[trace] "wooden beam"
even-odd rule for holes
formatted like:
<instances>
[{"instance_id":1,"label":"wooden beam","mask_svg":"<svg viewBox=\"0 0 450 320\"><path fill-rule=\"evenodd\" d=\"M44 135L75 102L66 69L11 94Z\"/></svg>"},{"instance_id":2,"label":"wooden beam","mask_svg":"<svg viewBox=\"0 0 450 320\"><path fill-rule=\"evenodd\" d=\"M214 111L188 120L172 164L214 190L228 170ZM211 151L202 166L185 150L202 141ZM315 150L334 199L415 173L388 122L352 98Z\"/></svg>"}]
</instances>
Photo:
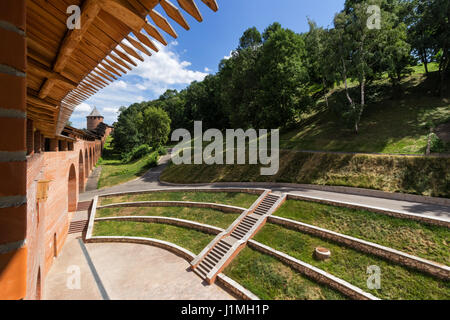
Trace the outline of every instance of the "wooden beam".
<instances>
[{"instance_id":1,"label":"wooden beam","mask_svg":"<svg viewBox=\"0 0 450 320\"><path fill-rule=\"evenodd\" d=\"M203 18L194 0L177 0L180 7L197 20L197 21L202 22L203 20Z\"/></svg>"},{"instance_id":2,"label":"wooden beam","mask_svg":"<svg viewBox=\"0 0 450 320\"><path fill-rule=\"evenodd\" d=\"M116 69L117 69L124 74L125 74L128 72L119 65L112 61L107 57L103 60L106 62L111 66Z\"/></svg>"},{"instance_id":3,"label":"wooden beam","mask_svg":"<svg viewBox=\"0 0 450 320\"><path fill-rule=\"evenodd\" d=\"M136 53L133 49L122 42L122 43L119 44L122 49L123 49L129 54L141 61L145 61L144 60L137 52Z\"/></svg>"},{"instance_id":4,"label":"wooden beam","mask_svg":"<svg viewBox=\"0 0 450 320\"><path fill-rule=\"evenodd\" d=\"M142 33L134 33L134 34L141 43L142 43L156 52L160 51L159 50L155 44L145 35Z\"/></svg>"},{"instance_id":5,"label":"wooden beam","mask_svg":"<svg viewBox=\"0 0 450 320\"><path fill-rule=\"evenodd\" d=\"M215 12L219 11L218 10L218 6L216 0L202 0L202 2L206 4L209 8Z\"/></svg>"},{"instance_id":6,"label":"wooden beam","mask_svg":"<svg viewBox=\"0 0 450 320\"><path fill-rule=\"evenodd\" d=\"M168 43L156 27L151 24L147 19L146 22L146 23L143 28L149 35L157 40L162 44L166 46Z\"/></svg>"},{"instance_id":7,"label":"wooden beam","mask_svg":"<svg viewBox=\"0 0 450 320\"><path fill-rule=\"evenodd\" d=\"M164 17L158 12L154 10L151 10L149 14L152 19L158 27L159 27L167 33L171 35L172 37L177 38L178 36L177 34L165 17Z\"/></svg>"},{"instance_id":8,"label":"wooden beam","mask_svg":"<svg viewBox=\"0 0 450 320\"><path fill-rule=\"evenodd\" d=\"M189 30L190 28L187 22L177 7L169 1L167 0L161 0L160 3L164 10L170 18L171 18L176 22L182 26L185 30Z\"/></svg>"},{"instance_id":9,"label":"wooden beam","mask_svg":"<svg viewBox=\"0 0 450 320\"><path fill-rule=\"evenodd\" d=\"M106 63L105 62L101 62L100 65L102 66L107 70L113 74L117 75L119 77L123 76L116 70Z\"/></svg>"},{"instance_id":10,"label":"wooden beam","mask_svg":"<svg viewBox=\"0 0 450 320\"><path fill-rule=\"evenodd\" d=\"M129 70L132 70L132 68L121 59L114 54L110 53L109 57L117 63L126 68Z\"/></svg>"},{"instance_id":11,"label":"wooden beam","mask_svg":"<svg viewBox=\"0 0 450 320\"><path fill-rule=\"evenodd\" d=\"M131 37L129 36L126 37L126 38L128 42L129 42L138 50L139 50L145 54L149 56L151 56L152 55L150 51L145 48L142 44Z\"/></svg>"},{"instance_id":12,"label":"wooden beam","mask_svg":"<svg viewBox=\"0 0 450 320\"><path fill-rule=\"evenodd\" d=\"M114 50L113 48L113 52L117 54L120 57L131 64L135 66L137 66L137 64L129 57L124 53L120 51L115 48Z\"/></svg>"}]
</instances>

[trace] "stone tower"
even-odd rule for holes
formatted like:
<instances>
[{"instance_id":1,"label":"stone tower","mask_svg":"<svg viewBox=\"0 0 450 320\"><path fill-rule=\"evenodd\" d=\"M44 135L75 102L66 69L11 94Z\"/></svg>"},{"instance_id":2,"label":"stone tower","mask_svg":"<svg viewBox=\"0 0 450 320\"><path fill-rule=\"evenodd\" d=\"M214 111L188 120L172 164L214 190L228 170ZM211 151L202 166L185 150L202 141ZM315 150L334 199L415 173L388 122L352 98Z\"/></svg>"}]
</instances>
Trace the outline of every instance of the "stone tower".
<instances>
[{"instance_id":1,"label":"stone tower","mask_svg":"<svg viewBox=\"0 0 450 320\"><path fill-rule=\"evenodd\" d=\"M99 124L103 122L104 118L98 111L95 106L94 108L91 112L87 117L87 129L90 130L95 130Z\"/></svg>"}]
</instances>

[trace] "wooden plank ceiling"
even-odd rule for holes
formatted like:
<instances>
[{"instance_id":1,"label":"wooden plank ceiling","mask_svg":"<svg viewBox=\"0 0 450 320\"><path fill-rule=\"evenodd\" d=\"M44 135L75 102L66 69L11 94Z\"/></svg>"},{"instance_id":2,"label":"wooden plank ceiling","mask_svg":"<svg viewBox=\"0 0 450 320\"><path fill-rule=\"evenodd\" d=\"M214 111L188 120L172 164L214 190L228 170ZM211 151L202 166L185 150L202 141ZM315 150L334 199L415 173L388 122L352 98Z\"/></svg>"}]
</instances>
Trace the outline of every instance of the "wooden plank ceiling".
<instances>
[{"instance_id":1,"label":"wooden plank ceiling","mask_svg":"<svg viewBox=\"0 0 450 320\"><path fill-rule=\"evenodd\" d=\"M71 115L75 107L137 65L131 56L143 62L142 54L151 55L158 50L155 41L168 45L160 29L176 39L177 34L166 18L157 11L164 11L173 20L189 31L189 26L178 7L168 0L28 0L27 5L27 34L28 56L27 81L27 117L34 120L35 127L48 137L53 137L60 134ZM69 16L66 12L69 5L78 5L81 9L81 29L68 30L66 23ZM195 0L177 0L178 6L201 23L203 19ZM200 0L214 11L218 10L216 0ZM128 44L123 43L124 38L128 40Z\"/></svg>"}]
</instances>

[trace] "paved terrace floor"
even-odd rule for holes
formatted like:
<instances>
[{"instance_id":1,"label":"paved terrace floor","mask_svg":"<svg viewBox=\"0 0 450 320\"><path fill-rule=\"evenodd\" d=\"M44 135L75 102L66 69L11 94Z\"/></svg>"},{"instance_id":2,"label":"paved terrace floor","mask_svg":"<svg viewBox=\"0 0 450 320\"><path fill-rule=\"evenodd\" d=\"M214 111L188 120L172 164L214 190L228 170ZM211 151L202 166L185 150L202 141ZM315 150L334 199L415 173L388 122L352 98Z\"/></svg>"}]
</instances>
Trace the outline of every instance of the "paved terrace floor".
<instances>
[{"instance_id":1,"label":"paved terrace floor","mask_svg":"<svg viewBox=\"0 0 450 320\"><path fill-rule=\"evenodd\" d=\"M71 234L68 238L59 257L55 259L54 263L46 279L46 287L44 291L44 299L55 300L114 300L118 299L125 300L129 299L146 300L230 300L234 298L217 285L208 286L193 272L187 271L189 264L183 259L163 249L144 245L121 243L92 243L84 244L80 238L80 234ZM70 289L66 283L73 284L73 269L69 268L80 268L80 289Z\"/></svg>"}]
</instances>

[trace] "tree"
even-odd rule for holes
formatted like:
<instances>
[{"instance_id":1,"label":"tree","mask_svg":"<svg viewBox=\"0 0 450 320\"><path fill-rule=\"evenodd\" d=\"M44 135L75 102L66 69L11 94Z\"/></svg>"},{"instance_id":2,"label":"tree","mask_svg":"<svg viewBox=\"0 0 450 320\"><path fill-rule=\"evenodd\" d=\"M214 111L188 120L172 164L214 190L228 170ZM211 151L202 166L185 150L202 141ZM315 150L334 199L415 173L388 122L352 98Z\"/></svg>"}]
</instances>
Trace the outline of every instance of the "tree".
<instances>
[{"instance_id":1,"label":"tree","mask_svg":"<svg viewBox=\"0 0 450 320\"><path fill-rule=\"evenodd\" d=\"M158 148L168 141L168 137L170 132L170 125L171 121L167 113L163 109L156 107L151 106L146 108L143 112L143 120L141 124L141 129L145 143L154 148Z\"/></svg>"},{"instance_id":2,"label":"tree","mask_svg":"<svg viewBox=\"0 0 450 320\"><path fill-rule=\"evenodd\" d=\"M241 38L240 38L238 50L244 50L249 48L253 48L254 49L261 45L262 41L262 37L260 33L255 26L251 28L247 29L243 34Z\"/></svg>"},{"instance_id":3,"label":"tree","mask_svg":"<svg viewBox=\"0 0 450 320\"><path fill-rule=\"evenodd\" d=\"M142 113L141 111L146 104L140 103L135 103L128 107L129 108L121 107L119 110L119 114L118 119L114 126L114 130L112 134L113 140L113 145L115 150L122 153L127 153L131 151L134 147L138 146L143 143L143 138L142 133L138 130L141 126L143 119Z\"/></svg>"},{"instance_id":4,"label":"tree","mask_svg":"<svg viewBox=\"0 0 450 320\"><path fill-rule=\"evenodd\" d=\"M275 128L288 125L294 121L299 112L306 110L310 105L310 100L308 92L309 81L308 69L305 63L306 49L302 35L297 34L291 30L276 27L268 27L275 31L270 32L270 36L265 40L261 49L261 54L258 58L256 72L259 77L259 84L256 94L256 101L259 111L255 116L254 123L255 127Z\"/></svg>"},{"instance_id":5,"label":"tree","mask_svg":"<svg viewBox=\"0 0 450 320\"><path fill-rule=\"evenodd\" d=\"M323 89L323 94L327 107L329 107L327 95L328 90L333 87L336 77L335 67L330 61L329 57L332 52L330 52L330 31L322 28L318 28L315 22L308 19L309 29L305 36L305 43L307 55L306 59L310 82L322 85Z\"/></svg>"}]
</instances>

